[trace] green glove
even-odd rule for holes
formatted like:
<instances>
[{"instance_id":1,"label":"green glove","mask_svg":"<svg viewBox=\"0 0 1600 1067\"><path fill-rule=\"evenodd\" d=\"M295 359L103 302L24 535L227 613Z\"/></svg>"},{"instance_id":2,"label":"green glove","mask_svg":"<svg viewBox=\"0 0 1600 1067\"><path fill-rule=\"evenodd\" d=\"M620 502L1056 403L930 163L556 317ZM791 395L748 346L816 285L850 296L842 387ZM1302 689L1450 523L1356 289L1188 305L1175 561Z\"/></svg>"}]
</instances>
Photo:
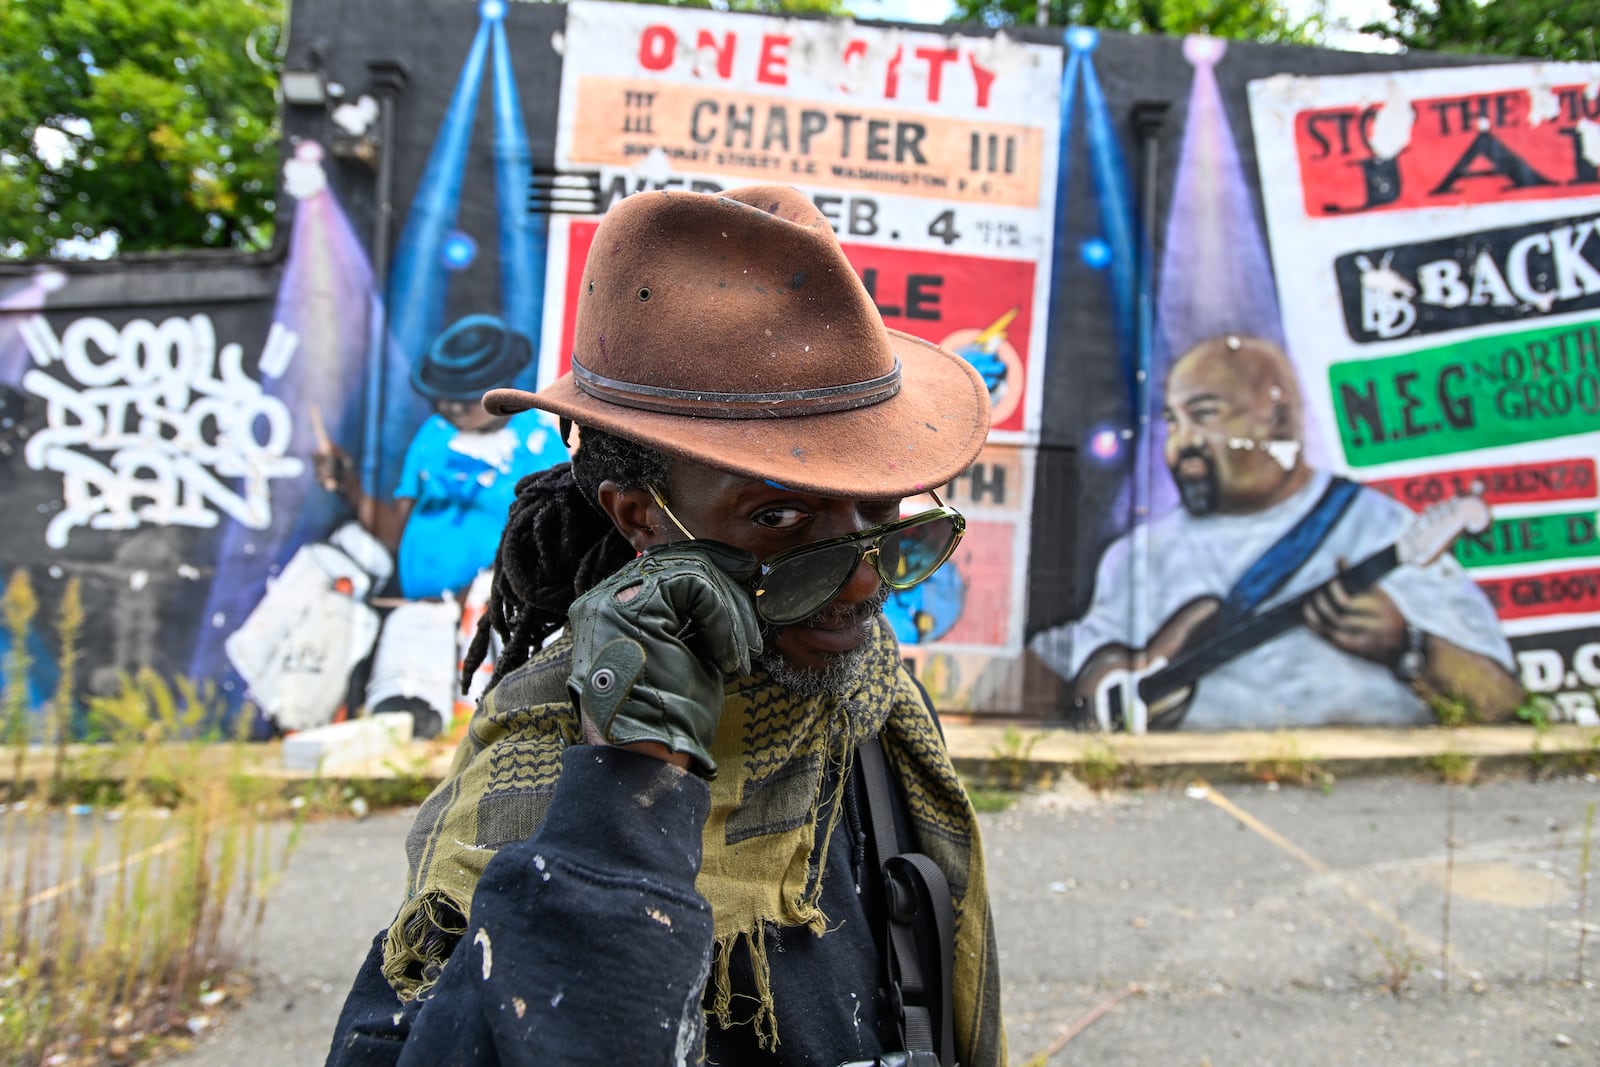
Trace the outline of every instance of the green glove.
<instances>
[{"instance_id":1,"label":"green glove","mask_svg":"<svg viewBox=\"0 0 1600 1067\"><path fill-rule=\"evenodd\" d=\"M567 685L582 713L609 743L659 742L674 752L689 754L699 774L714 777L716 766L709 753L721 710L725 674L749 671L752 653L760 652L762 641L751 595L728 572L711 560L740 562L729 546L682 540L651 549L578 598L568 613L575 651ZM755 557L739 553L753 567Z\"/></svg>"}]
</instances>

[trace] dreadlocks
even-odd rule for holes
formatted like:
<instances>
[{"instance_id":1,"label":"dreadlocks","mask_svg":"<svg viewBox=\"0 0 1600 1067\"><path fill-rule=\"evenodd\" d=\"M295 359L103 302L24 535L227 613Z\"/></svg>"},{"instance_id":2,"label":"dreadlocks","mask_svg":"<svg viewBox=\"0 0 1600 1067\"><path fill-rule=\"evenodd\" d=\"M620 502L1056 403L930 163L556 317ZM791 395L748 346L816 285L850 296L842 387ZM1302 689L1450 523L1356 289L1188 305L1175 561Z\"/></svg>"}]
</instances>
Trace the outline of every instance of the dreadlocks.
<instances>
[{"instance_id":1,"label":"dreadlocks","mask_svg":"<svg viewBox=\"0 0 1600 1067\"><path fill-rule=\"evenodd\" d=\"M462 693L487 655L493 631L504 641L490 686L529 657L550 635L565 624L570 605L579 596L634 557L634 551L598 505L598 486L607 478L626 490L653 485L666 492L667 457L645 446L593 429L584 429L574 459L520 480L495 557L490 598L462 664Z\"/></svg>"}]
</instances>

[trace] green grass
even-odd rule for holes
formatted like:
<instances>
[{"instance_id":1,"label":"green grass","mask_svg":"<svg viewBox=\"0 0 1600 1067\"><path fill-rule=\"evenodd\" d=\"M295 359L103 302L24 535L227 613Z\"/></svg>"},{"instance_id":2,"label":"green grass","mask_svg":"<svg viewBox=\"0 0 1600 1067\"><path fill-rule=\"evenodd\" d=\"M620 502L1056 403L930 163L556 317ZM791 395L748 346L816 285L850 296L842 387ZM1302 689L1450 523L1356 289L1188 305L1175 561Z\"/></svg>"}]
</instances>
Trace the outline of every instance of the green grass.
<instances>
[{"instance_id":1,"label":"green grass","mask_svg":"<svg viewBox=\"0 0 1600 1067\"><path fill-rule=\"evenodd\" d=\"M0 1063L77 1067L132 1063L189 1036L188 1020L223 996L247 939L258 929L271 886L293 848L296 827L283 831L287 799L279 785L242 771L242 746L217 745L205 725L218 719L214 693L181 678L172 684L148 671L124 678L116 696L90 701L91 717L106 741L74 766L61 737L62 714L48 707L45 744L32 748L13 711L26 708L26 663L13 655L4 667L10 776L0 793L10 799L0 815ZM25 580L12 580L5 595L6 623L13 633L26 629L33 615ZM69 655L76 655L76 626L65 616L59 628Z\"/></svg>"}]
</instances>

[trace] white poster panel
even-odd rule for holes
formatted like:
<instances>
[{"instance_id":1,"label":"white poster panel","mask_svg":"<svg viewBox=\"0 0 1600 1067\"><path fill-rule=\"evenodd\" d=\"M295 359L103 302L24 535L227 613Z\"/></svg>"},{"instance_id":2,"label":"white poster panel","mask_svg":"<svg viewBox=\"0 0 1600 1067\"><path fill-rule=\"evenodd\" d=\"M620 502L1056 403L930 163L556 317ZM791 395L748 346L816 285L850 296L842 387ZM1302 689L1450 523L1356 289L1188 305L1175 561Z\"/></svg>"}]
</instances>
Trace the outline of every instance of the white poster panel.
<instances>
[{"instance_id":1,"label":"white poster panel","mask_svg":"<svg viewBox=\"0 0 1600 1067\"><path fill-rule=\"evenodd\" d=\"M1525 689L1546 696L1554 717L1593 722L1600 679L1600 538L1596 531L1596 456L1600 451L1600 151L1600 64L1518 64L1314 78L1279 76L1250 84L1251 112L1285 335L1306 395L1308 417L1320 420L1337 468L1419 510L1442 499L1475 492L1493 507L1493 525L1456 543L1452 551L1489 598L1513 644Z\"/></svg>"},{"instance_id":2,"label":"white poster panel","mask_svg":"<svg viewBox=\"0 0 1600 1067\"><path fill-rule=\"evenodd\" d=\"M828 219L888 325L966 355L990 386L994 446L950 491L975 506L966 543L937 579L897 597L885 611L913 659L939 651L980 660L1020 654L1033 469L1011 447L1037 441L1053 246L1062 51L1007 38L860 26L848 20L793 19L579 0L568 7L556 157L558 171L597 175L601 211L634 192L658 189L718 190L754 183L788 183L807 193ZM570 366L576 286L598 218L555 216L551 231L552 258L543 351L559 353L542 372L554 377ZM935 696L959 708L973 689L969 680Z\"/></svg>"}]
</instances>

